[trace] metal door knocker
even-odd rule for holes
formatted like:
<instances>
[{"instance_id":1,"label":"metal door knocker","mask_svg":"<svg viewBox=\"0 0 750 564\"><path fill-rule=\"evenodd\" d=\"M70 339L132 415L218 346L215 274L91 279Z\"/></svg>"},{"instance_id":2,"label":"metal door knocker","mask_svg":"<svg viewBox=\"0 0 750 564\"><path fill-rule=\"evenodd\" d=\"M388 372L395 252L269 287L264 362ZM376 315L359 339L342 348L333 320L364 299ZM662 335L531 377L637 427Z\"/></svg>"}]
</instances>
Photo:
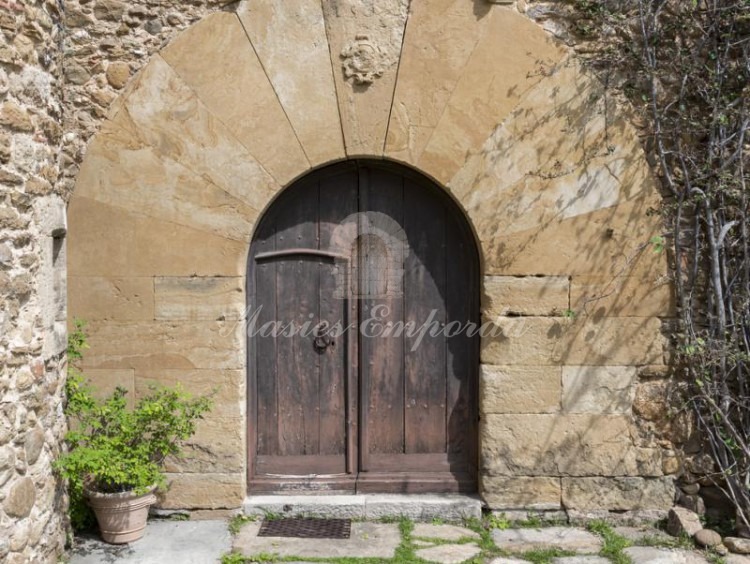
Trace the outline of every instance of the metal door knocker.
<instances>
[{"instance_id":1,"label":"metal door knocker","mask_svg":"<svg viewBox=\"0 0 750 564\"><path fill-rule=\"evenodd\" d=\"M328 333L330 329L330 324L326 321L322 321L316 325L313 330L313 345L318 352L322 352L330 346L334 345L334 340Z\"/></svg>"}]
</instances>

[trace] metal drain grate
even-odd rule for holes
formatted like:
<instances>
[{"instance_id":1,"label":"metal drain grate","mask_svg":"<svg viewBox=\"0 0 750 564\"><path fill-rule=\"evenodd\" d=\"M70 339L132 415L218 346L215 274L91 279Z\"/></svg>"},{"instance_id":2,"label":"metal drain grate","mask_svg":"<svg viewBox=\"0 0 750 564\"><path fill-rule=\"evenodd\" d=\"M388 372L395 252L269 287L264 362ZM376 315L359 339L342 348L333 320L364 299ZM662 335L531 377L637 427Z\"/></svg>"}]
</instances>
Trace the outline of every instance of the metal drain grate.
<instances>
[{"instance_id":1,"label":"metal drain grate","mask_svg":"<svg viewBox=\"0 0 750 564\"><path fill-rule=\"evenodd\" d=\"M313 538L346 539L350 538L351 520L347 519L296 518L288 518L286 519L264 520L258 533L259 537L280 537Z\"/></svg>"}]
</instances>

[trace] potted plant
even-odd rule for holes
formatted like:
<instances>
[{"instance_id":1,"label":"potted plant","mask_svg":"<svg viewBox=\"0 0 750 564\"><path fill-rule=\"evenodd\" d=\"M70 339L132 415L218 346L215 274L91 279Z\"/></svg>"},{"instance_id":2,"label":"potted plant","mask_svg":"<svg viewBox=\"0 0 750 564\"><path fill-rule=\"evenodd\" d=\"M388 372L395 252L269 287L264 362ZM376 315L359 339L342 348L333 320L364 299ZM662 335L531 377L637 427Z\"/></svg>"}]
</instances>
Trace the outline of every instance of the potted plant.
<instances>
[{"instance_id":1,"label":"potted plant","mask_svg":"<svg viewBox=\"0 0 750 564\"><path fill-rule=\"evenodd\" d=\"M71 501L71 519L75 528L85 522L85 509L80 506L84 501L94 510L103 541L118 544L138 540L144 533L149 507L157 500L153 491L166 485L163 462L167 456L180 454L182 442L194 434L197 421L211 408L211 396L192 398L178 386L174 388L153 388L149 394L138 401L133 409L128 409L126 389L118 388L107 398L98 401L80 372L74 369L69 371L66 384L67 400L66 412L70 420L70 430L66 435L68 450L55 461L55 467L68 482ZM78 360L86 342L82 323L78 322L69 342L69 360Z\"/></svg>"}]
</instances>

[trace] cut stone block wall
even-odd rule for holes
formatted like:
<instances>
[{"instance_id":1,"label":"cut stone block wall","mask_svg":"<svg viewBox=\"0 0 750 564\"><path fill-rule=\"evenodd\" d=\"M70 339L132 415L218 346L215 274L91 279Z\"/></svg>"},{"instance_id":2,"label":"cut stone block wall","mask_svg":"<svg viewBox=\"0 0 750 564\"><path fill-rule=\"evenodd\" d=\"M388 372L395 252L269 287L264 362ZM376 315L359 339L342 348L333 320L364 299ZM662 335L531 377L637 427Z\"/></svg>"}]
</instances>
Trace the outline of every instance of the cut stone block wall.
<instances>
[{"instance_id":1,"label":"cut stone block wall","mask_svg":"<svg viewBox=\"0 0 750 564\"><path fill-rule=\"evenodd\" d=\"M569 44L572 36L552 3L504 6L459 1L433 2L254 2L151 0L0 1L0 508L0 558L10 562L55 561L64 541L64 498L50 468L65 430L62 411L67 283L71 314L91 320L92 345L85 372L104 390L125 384L135 399L153 382L178 382L198 393L219 386L216 412L199 431L187 457L168 466L174 482L163 507L237 507L245 494L245 344L236 327L244 307L244 264L255 221L272 197L298 175L327 162L356 156L385 157L412 165L444 184L465 210L478 236L484 263L484 315L503 329L503 337L483 342L482 391L482 493L492 508L634 509L668 505L678 458L659 437L675 431L675 422L665 418L666 364L660 321L673 313L663 260L645 245L659 226L644 213L656 200L656 188L624 109L611 107L600 86L571 59L569 51L518 14L523 13ZM345 54L363 33L381 57L373 69L357 69ZM76 182L79 189L69 209L71 277L66 281L66 223L63 209ZM526 450L513 441L536 429Z\"/></svg>"},{"instance_id":2,"label":"cut stone block wall","mask_svg":"<svg viewBox=\"0 0 750 564\"><path fill-rule=\"evenodd\" d=\"M512 6L455 1L404 2L250 1L228 5L175 36L176 32L223 2L178 8L172 3L69 2L71 56L66 67L72 101L66 156L80 162L86 141L95 131L80 168L65 167L76 187L70 205L70 314L90 320L91 344L83 371L110 387L120 382L137 395L147 381L180 382L197 391L219 385L219 404L183 459L170 465L172 488L163 501L164 507L211 508L238 507L245 494L245 341L240 316L245 307L244 276L248 249L257 220L273 198L299 175L330 162L361 156L392 159L413 166L443 185L465 212L475 232L482 259L483 315L499 332L481 343L481 492L492 508L663 509L671 504L674 457L654 426L641 423L657 379L641 377L645 366L664 370L669 356L662 323L673 314L664 258L647 244L661 227L647 211L659 205L656 185L626 111L576 61L569 50ZM358 68L349 56L364 35L377 56L369 68Z\"/></svg>"}]
</instances>

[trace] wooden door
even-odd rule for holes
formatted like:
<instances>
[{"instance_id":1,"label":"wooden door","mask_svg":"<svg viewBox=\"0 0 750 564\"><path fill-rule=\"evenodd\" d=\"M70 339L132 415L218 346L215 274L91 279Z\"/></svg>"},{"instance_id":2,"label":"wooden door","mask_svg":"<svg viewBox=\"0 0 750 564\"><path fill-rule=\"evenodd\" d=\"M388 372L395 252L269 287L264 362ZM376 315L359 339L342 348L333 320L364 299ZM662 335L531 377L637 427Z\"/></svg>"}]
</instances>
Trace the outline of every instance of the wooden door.
<instances>
[{"instance_id":1,"label":"wooden door","mask_svg":"<svg viewBox=\"0 0 750 564\"><path fill-rule=\"evenodd\" d=\"M459 210L439 188L405 168L359 161L335 165L312 174L286 190L265 214L252 244L248 266L248 389L249 482L251 491L325 490L404 492L476 491L476 478L478 337L465 329L467 323L479 323L477 252L469 228Z\"/></svg>"}]
</instances>

